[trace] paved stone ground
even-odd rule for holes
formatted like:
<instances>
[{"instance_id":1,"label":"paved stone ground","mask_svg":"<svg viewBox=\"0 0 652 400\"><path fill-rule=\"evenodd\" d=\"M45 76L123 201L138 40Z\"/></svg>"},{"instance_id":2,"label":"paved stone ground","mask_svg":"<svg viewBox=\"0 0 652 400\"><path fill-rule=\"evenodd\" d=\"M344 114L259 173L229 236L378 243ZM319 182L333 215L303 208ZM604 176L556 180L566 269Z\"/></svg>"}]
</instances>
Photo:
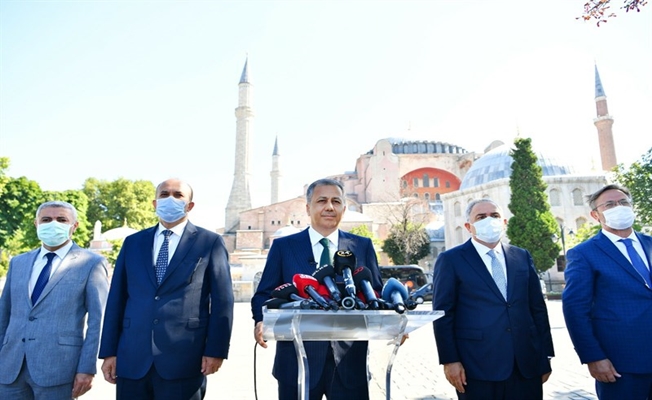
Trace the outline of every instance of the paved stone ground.
<instances>
[{"instance_id":1,"label":"paved stone ground","mask_svg":"<svg viewBox=\"0 0 652 400\"><path fill-rule=\"evenodd\" d=\"M276 383L271 374L275 342L270 342L266 350L258 347L254 351L253 328L249 303L236 303L233 336L230 355L219 372L208 378L207 400L271 400L277 398ZM413 332L397 354L391 374L391 400L427 400L456 399L455 391L445 379L442 366L438 365L435 343L431 325L427 325ZM544 400L562 400L596 399L593 379L589 375L586 366L580 364L571 344L563 319L560 300L549 300L548 306L556 355L552 362L553 372L549 380L544 386ZM370 368L372 375L370 386L372 400L386 399L385 387L387 362L392 349L386 341L371 341L370 346ZM96 376L93 389L81 399L111 400L115 398L115 391L113 386L104 381L100 373ZM431 304L427 303L419 307L429 311Z\"/></svg>"}]
</instances>

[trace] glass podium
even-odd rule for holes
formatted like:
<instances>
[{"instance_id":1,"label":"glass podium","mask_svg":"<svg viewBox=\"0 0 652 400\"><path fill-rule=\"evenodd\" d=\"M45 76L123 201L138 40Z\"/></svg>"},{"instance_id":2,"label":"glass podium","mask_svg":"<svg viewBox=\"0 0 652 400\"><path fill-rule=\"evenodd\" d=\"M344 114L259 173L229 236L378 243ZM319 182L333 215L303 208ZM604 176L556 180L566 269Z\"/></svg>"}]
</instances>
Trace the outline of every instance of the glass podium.
<instances>
[{"instance_id":1,"label":"glass podium","mask_svg":"<svg viewBox=\"0 0 652 400\"><path fill-rule=\"evenodd\" d=\"M299 400L305 400L309 398L309 374L307 358L302 341L329 341L334 340L349 341L392 340L394 347L388 361L386 372L386 399L390 400L391 378L391 370L402 340L403 336L443 316L444 311L423 311L409 310L402 314L393 311L357 310L341 310L336 311L314 310L292 310L270 309L263 307L263 336L264 340L293 341L296 349L299 373L298 380Z\"/></svg>"}]
</instances>

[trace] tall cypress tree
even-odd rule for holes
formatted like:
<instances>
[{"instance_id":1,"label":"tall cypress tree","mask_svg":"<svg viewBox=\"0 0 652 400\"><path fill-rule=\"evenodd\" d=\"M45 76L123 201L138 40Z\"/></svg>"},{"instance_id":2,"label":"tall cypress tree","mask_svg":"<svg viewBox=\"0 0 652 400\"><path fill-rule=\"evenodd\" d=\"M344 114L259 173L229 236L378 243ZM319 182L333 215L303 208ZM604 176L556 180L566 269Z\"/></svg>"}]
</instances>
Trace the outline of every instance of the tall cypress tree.
<instances>
[{"instance_id":1,"label":"tall cypress tree","mask_svg":"<svg viewBox=\"0 0 652 400\"><path fill-rule=\"evenodd\" d=\"M510 181L511 196L509 205L509 209L513 215L508 222L507 234L511 244L527 249L531 253L537 271L541 273L549 269L553 266L561 248L559 244L553 241L553 237L558 231L558 224L551 212L546 192L547 186L543 179L542 169L537 163L537 157L531 149L531 138L517 138L514 143L516 148L509 153L513 159Z\"/></svg>"}]
</instances>

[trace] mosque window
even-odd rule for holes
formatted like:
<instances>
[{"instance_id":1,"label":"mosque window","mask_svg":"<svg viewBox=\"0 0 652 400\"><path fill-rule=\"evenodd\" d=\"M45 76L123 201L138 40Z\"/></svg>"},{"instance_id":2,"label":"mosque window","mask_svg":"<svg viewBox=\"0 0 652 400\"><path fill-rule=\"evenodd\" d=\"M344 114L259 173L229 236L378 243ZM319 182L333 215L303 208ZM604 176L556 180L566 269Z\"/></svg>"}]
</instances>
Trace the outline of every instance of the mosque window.
<instances>
[{"instance_id":1,"label":"mosque window","mask_svg":"<svg viewBox=\"0 0 652 400\"><path fill-rule=\"evenodd\" d=\"M430 198L430 194L429 193L425 193L424 195L424 199L427 200L431 199Z\"/></svg>"},{"instance_id":2,"label":"mosque window","mask_svg":"<svg viewBox=\"0 0 652 400\"><path fill-rule=\"evenodd\" d=\"M556 189L551 189L549 193L549 197L551 206L560 206L561 204L560 194L558 190Z\"/></svg>"},{"instance_id":3,"label":"mosque window","mask_svg":"<svg viewBox=\"0 0 652 400\"><path fill-rule=\"evenodd\" d=\"M576 189L572 191L573 205L577 206L581 206L585 203L583 203L583 197L582 192L580 189Z\"/></svg>"},{"instance_id":4,"label":"mosque window","mask_svg":"<svg viewBox=\"0 0 652 400\"><path fill-rule=\"evenodd\" d=\"M433 179L433 186L435 187L439 187L439 178L435 177Z\"/></svg>"},{"instance_id":5,"label":"mosque window","mask_svg":"<svg viewBox=\"0 0 652 400\"><path fill-rule=\"evenodd\" d=\"M460 217L461 215L461 205L459 202L455 202L454 205L454 216L456 217Z\"/></svg>"},{"instance_id":6,"label":"mosque window","mask_svg":"<svg viewBox=\"0 0 652 400\"><path fill-rule=\"evenodd\" d=\"M413 196L415 198L419 198L419 194L418 193L414 193Z\"/></svg>"},{"instance_id":7,"label":"mosque window","mask_svg":"<svg viewBox=\"0 0 652 400\"><path fill-rule=\"evenodd\" d=\"M413 187L419 187L419 182L418 178L413 178Z\"/></svg>"},{"instance_id":8,"label":"mosque window","mask_svg":"<svg viewBox=\"0 0 652 400\"><path fill-rule=\"evenodd\" d=\"M462 228L458 226L455 230L455 237L456 243L462 243L463 241L463 230Z\"/></svg>"},{"instance_id":9,"label":"mosque window","mask_svg":"<svg viewBox=\"0 0 652 400\"><path fill-rule=\"evenodd\" d=\"M441 201L441 198L439 193L437 193L435 194L435 198L437 201Z\"/></svg>"},{"instance_id":10,"label":"mosque window","mask_svg":"<svg viewBox=\"0 0 652 400\"><path fill-rule=\"evenodd\" d=\"M451 186L450 181L446 181L445 183L445 187L448 188L452 187Z\"/></svg>"},{"instance_id":11,"label":"mosque window","mask_svg":"<svg viewBox=\"0 0 652 400\"><path fill-rule=\"evenodd\" d=\"M402 180L402 186L403 188L407 188L408 187L408 183L407 180Z\"/></svg>"},{"instance_id":12,"label":"mosque window","mask_svg":"<svg viewBox=\"0 0 652 400\"><path fill-rule=\"evenodd\" d=\"M275 225L275 221L271 221L271 225Z\"/></svg>"},{"instance_id":13,"label":"mosque window","mask_svg":"<svg viewBox=\"0 0 652 400\"><path fill-rule=\"evenodd\" d=\"M423 187L428 187L430 186L430 182L429 177L427 174L424 174L423 177Z\"/></svg>"}]
</instances>

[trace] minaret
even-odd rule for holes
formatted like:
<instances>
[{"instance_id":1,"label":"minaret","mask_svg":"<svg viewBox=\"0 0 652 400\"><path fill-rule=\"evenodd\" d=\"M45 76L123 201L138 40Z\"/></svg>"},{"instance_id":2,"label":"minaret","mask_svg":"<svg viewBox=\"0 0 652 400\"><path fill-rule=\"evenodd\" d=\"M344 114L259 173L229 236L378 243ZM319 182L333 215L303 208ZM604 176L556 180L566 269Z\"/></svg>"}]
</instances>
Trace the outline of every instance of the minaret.
<instances>
[{"instance_id":1,"label":"minaret","mask_svg":"<svg viewBox=\"0 0 652 400\"><path fill-rule=\"evenodd\" d=\"M271 203L269 204L274 204L278 203L279 190L281 174L279 166L279 161L280 155L278 151L278 137L275 137L275 143L274 148L272 156L272 169L270 173L271 179Z\"/></svg>"},{"instance_id":2,"label":"minaret","mask_svg":"<svg viewBox=\"0 0 652 400\"><path fill-rule=\"evenodd\" d=\"M251 200L249 186L249 173L250 140L252 123L254 115L252 108L252 86L249 82L248 61L247 57L242 73L238 87L239 87L238 106L235 110L236 122L236 138L234 178L225 214L225 232L232 233L239 229L240 212L251 209Z\"/></svg>"},{"instance_id":3,"label":"minaret","mask_svg":"<svg viewBox=\"0 0 652 400\"><path fill-rule=\"evenodd\" d=\"M594 123L598 130L598 136L602 166L603 171L610 171L617 165L614 142L613 138L612 127L614 120L609 114L608 110L606 97L604 89L602 85L597 66L595 64L595 97L597 117L594 119Z\"/></svg>"}]
</instances>

